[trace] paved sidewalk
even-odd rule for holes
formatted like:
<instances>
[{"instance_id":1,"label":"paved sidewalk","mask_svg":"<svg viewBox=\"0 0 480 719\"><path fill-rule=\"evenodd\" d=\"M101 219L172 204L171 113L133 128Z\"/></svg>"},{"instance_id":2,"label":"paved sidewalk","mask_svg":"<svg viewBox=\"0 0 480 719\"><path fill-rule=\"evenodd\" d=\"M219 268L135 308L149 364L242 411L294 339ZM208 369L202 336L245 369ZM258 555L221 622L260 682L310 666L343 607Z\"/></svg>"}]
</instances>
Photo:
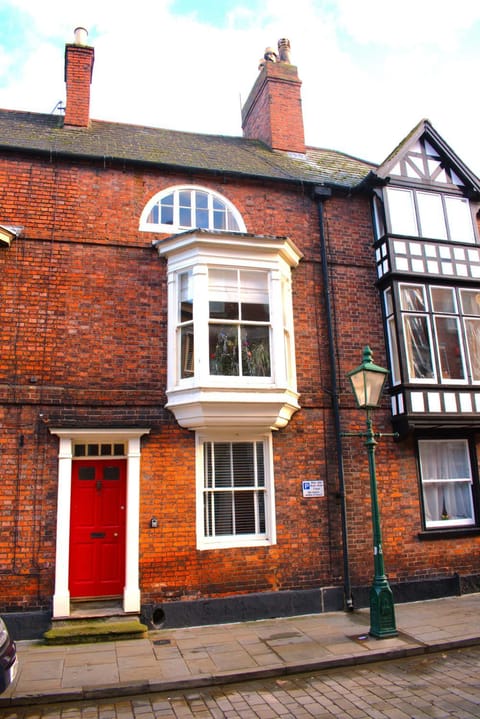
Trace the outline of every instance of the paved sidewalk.
<instances>
[{"instance_id":1,"label":"paved sidewalk","mask_svg":"<svg viewBox=\"0 0 480 719\"><path fill-rule=\"evenodd\" d=\"M476 644L480 644L480 593L442 599L395 605L398 634L395 638L377 639L369 637L369 609L362 609L351 613L337 612L234 624L167 630L151 631L146 639L64 646L46 646L39 642L18 642L19 670L15 683L0 697L0 707L138 694L194 687L364 663Z\"/></svg>"}]
</instances>

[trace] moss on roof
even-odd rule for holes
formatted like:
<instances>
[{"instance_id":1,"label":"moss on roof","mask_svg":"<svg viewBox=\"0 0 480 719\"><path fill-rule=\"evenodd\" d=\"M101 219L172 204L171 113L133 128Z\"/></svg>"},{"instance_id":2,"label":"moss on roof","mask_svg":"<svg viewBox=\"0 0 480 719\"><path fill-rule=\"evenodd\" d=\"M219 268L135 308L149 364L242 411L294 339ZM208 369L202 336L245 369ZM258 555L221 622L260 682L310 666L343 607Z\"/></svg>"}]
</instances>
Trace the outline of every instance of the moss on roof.
<instances>
[{"instance_id":1,"label":"moss on roof","mask_svg":"<svg viewBox=\"0 0 480 719\"><path fill-rule=\"evenodd\" d=\"M40 152L55 156L86 157L103 161L118 161L147 164L181 169L196 170L277 180L348 187L357 186L376 165L330 150L308 148L305 156L272 150L262 142L236 137L192 133L94 120L88 128L63 127L63 116L5 110L0 110L0 149L27 152Z\"/></svg>"}]
</instances>

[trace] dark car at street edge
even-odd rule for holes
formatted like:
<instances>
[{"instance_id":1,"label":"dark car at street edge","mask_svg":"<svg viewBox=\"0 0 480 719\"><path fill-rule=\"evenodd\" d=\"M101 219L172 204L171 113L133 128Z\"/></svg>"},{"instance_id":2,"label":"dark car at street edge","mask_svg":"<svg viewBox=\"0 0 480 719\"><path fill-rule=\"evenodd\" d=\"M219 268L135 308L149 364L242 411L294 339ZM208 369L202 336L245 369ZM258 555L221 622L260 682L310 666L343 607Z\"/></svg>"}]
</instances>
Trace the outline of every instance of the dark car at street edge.
<instances>
[{"instance_id":1,"label":"dark car at street edge","mask_svg":"<svg viewBox=\"0 0 480 719\"><path fill-rule=\"evenodd\" d=\"M15 642L11 638L5 624L0 617L0 694L3 693L14 680L18 670L18 661Z\"/></svg>"}]
</instances>

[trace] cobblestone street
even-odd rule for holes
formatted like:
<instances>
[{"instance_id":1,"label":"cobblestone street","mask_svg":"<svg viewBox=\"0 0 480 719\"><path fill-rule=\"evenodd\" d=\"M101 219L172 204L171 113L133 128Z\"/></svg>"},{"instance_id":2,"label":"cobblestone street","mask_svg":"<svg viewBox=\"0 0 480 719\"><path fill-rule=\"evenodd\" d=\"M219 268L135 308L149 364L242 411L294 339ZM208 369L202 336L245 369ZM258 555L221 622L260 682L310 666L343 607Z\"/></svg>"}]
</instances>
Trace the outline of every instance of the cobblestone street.
<instances>
[{"instance_id":1,"label":"cobblestone street","mask_svg":"<svg viewBox=\"0 0 480 719\"><path fill-rule=\"evenodd\" d=\"M467 648L353 667L193 690L105 700L11 708L0 710L0 719L127 719L132 716L138 719L308 719L418 719L477 719L480 715L480 647Z\"/></svg>"}]
</instances>

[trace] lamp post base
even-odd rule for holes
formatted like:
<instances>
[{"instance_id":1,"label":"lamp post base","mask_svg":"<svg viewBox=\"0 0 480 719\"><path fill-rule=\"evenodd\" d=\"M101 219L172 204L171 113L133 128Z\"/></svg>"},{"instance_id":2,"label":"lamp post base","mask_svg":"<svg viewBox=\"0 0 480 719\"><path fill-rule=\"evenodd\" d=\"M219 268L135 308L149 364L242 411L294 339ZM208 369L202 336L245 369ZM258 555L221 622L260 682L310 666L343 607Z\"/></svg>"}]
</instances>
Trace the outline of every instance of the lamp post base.
<instances>
[{"instance_id":1,"label":"lamp post base","mask_svg":"<svg viewBox=\"0 0 480 719\"><path fill-rule=\"evenodd\" d=\"M370 629L369 634L374 637L381 638L393 637L399 635L396 627L393 596L390 586L385 579L378 583L374 581L370 591Z\"/></svg>"}]
</instances>

